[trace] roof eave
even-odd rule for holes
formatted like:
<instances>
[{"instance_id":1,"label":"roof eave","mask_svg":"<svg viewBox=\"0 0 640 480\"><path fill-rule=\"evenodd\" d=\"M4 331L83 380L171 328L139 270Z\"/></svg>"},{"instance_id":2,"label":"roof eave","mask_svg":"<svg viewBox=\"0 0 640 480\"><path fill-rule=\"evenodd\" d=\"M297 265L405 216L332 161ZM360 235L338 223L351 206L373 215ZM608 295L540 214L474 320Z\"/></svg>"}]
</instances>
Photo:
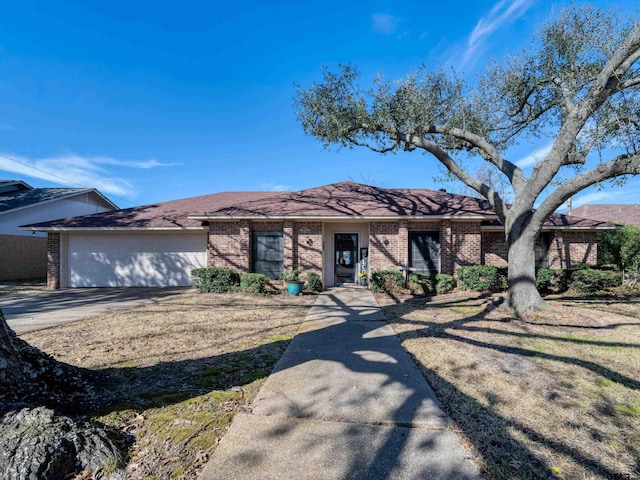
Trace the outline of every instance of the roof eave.
<instances>
[{"instance_id":1,"label":"roof eave","mask_svg":"<svg viewBox=\"0 0 640 480\"><path fill-rule=\"evenodd\" d=\"M114 210L118 209L117 205L111 201L97 190L93 188L88 188L66 195L60 196L55 198L33 203L19 207L7 210L0 211L0 215L11 213L25 209L31 208L42 205L74 197L74 196L83 195L90 193L94 193L102 200L107 204Z\"/></svg>"},{"instance_id":2,"label":"roof eave","mask_svg":"<svg viewBox=\"0 0 640 480\"><path fill-rule=\"evenodd\" d=\"M354 220L370 220L391 221L400 219L419 220L465 220L469 221L480 220L494 220L498 218L496 215L395 215L391 216L373 215L353 215L335 216L321 215L317 216L307 215L293 215L204 215L189 215L187 218L198 221L227 221L250 220L268 220L319 221Z\"/></svg>"},{"instance_id":3,"label":"roof eave","mask_svg":"<svg viewBox=\"0 0 640 480\"><path fill-rule=\"evenodd\" d=\"M41 232L49 232L53 233L60 232L111 232L140 231L207 231L209 227L203 226L199 226L181 227L177 226L171 227L167 226L149 227L55 227L57 226L45 227L21 226L20 229L25 230L29 230Z\"/></svg>"},{"instance_id":4,"label":"roof eave","mask_svg":"<svg viewBox=\"0 0 640 480\"><path fill-rule=\"evenodd\" d=\"M566 229L575 230L593 231L598 230L616 230L622 227L614 225L608 226L577 226L569 225L557 226L553 226L543 226L541 231L556 230L568 230ZM504 226L500 225L497 226L493 225L486 225L480 227L481 231L504 231Z\"/></svg>"}]
</instances>

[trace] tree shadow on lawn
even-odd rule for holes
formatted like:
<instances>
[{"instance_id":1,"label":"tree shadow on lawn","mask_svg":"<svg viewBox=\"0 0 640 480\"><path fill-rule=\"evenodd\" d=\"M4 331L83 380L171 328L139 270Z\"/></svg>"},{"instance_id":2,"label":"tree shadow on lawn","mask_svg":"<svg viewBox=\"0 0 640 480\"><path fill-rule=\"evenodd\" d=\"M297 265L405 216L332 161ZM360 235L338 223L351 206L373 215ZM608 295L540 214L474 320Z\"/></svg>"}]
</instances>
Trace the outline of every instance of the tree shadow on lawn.
<instances>
[{"instance_id":1,"label":"tree shadow on lawn","mask_svg":"<svg viewBox=\"0 0 640 480\"><path fill-rule=\"evenodd\" d=\"M204 358L160 363L147 367L109 368L91 371L103 382L101 413L135 410L176 404L216 390L225 390L244 386L269 375L289 344L289 340L277 340L251 348ZM527 426L499 415L490 401L487 407L465 394L444 378L429 370L422 369L422 373L436 390L446 411L464 431L477 450L487 459L486 471L492 478L554 478L554 472L512 434L513 430L572 459L593 473L611 478L625 478L596 460L586 457L567 443L560 443L546 438ZM586 368L608 379L639 390L639 382L593 362L465 338L452 332L474 331L473 322L485 320L487 309L444 324L397 319L393 323L421 324L421 329L397 334L401 341L411 338L443 338L520 357L537 357L571 364ZM389 431L365 457L350 457L349 478L390 478L401 459L392 457L408 446L409 437L400 435L393 428ZM316 358L340 364L348 370L386 376L385 383L399 383L411 390L403 375L392 370L389 363L369 360L356 352L334 352L329 348L319 350ZM340 334L349 322L298 333L299 340L324 345ZM394 415L397 424L411 425L417 406L426 398L414 392L407 397ZM356 424L345 424L344 434L348 437L354 450L365 450L368 446ZM358 347L368 351L384 353L374 335L364 336ZM272 440L292 432L275 428L264 440ZM433 304L438 309L460 306L461 300ZM294 368L304 361L293 358L283 368ZM313 418L311 411L296 411L297 418ZM425 441L422 447L426 455L431 445ZM85 414L97 415L95 411L85 410Z\"/></svg>"},{"instance_id":2,"label":"tree shadow on lawn","mask_svg":"<svg viewBox=\"0 0 640 480\"><path fill-rule=\"evenodd\" d=\"M593 474L612 479L627 479L630 475L615 471L594 458L590 458L568 443L550 439L518 421L501 416L494 407L497 397L487 394L488 406L484 406L431 369L422 366L418 358L413 357L416 363L442 403L445 410L463 430L476 449L486 461L485 467L491 478L555 478L556 474L537 457L527 446L516 440L510 432L515 430L537 444L542 445L571 459ZM581 367L630 389L640 390L640 381L622 374L595 362L518 347L472 339L454 332L485 332L515 338L541 339L607 347L638 348L640 344L617 342L603 342L515 332L506 330L475 326L473 322L486 321L488 313L494 309L488 304L480 312L447 322L435 322L405 319L405 314L395 315L391 323L419 326L423 328L396 333L401 342L412 339L444 339L520 358L539 358ZM434 308L441 309L459 306L460 301L419 306L410 304L410 308ZM640 451L632 445L627 445L628 454L640 463ZM389 316L394 305L383 308ZM558 326L554 324L537 323L535 325ZM608 328L615 328L619 325L609 325ZM501 321L518 321L514 319Z\"/></svg>"},{"instance_id":3,"label":"tree shadow on lawn","mask_svg":"<svg viewBox=\"0 0 640 480\"><path fill-rule=\"evenodd\" d=\"M103 382L97 406L92 404L84 413L96 415L96 406L99 414L105 414L115 411L131 409L136 410L170 405L182 402L215 390L225 391L235 387L241 389L248 384L267 377L291 341L287 339L272 342L244 350L231 352L211 357L157 363L151 366L141 367L113 367L90 371Z\"/></svg>"}]
</instances>

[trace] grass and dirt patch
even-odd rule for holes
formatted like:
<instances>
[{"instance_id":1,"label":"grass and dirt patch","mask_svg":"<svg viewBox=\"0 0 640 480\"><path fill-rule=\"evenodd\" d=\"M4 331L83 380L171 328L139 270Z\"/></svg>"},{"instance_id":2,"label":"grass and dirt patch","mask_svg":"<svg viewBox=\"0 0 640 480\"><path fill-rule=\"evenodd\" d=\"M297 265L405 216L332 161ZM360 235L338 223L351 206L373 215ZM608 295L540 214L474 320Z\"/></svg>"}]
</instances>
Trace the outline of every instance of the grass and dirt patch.
<instances>
[{"instance_id":1,"label":"grass and dirt patch","mask_svg":"<svg viewBox=\"0 0 640 480\"><path fill-rule=\"evenodd\" d=\"M91 419L115 428L129 437L127 479L194 479L205 464L237 412L251 410L253 399L301 324L315 297L278 295L259 297L238 294L199 294L189 292L126 311L120 311L69 324L21 335L23 339L61 361L92 370L102 379L102 386L88 403L97 406L82 413Z\"/></svg>"},{"instance_id":2,"label":"grass and dirt patch","mask_svg":"<svg viewBox=\"0 0 640 480\"><path fill-rule=\"evenodd\" d=\"M12 281L3 280L0 284L0 296L28 294L48 290L46 278L33 279Z\"/></svg>"},{"instance_id":3,"label":"grass and dirt patch","mask_svg":"<svg viewBox=\"0 0 640 480\"><path fill-rule=\"evenodd\" d=\"M447 412L461 428L467 440L480 456L485 474L492 479L535 478L589 479L640 478L640 303L637 298L607 299L554 296L551 301L559 312L544 312L519 321L506 307L497 308L492 296L476 294L453 294L425 300L416 298L404 302L378 296L385 314L405 347L414 358Z\"/></svg>"}]
</instances>

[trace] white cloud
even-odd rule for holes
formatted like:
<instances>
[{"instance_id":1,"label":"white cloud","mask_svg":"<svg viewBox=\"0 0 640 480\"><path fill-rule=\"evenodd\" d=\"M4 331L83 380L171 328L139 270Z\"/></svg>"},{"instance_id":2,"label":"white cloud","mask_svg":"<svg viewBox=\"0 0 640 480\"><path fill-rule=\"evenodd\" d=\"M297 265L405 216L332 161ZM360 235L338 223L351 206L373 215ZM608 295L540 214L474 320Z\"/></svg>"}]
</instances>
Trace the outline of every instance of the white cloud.
<instances>
[{"instance_id":1,"label":"white cloud","mask_svg":"<svg viewBox=\"0 0 640 480\"><path fill-rule=\"evenodd\" d=\"M154 160L137 162L128 162L106 157L85 157L72 154L54 157L38 158L29 158L12 154L0 154L0 171L10 172L21 178L25 176L72 187L77 187L81 186L95 188L106 194L121 196L132 198L136 193L135 189L131 182L108 170L106 166L119 166L144 169L162 166L167 166L172 164L163 164Z\"/></svg>"},{"instance_id":2,"label":"white cloud","mask_svg":"<svg viewBox=\"0 0 640 480\"><path fill-rule=\"evenodd\" d=\"M531 0L501 0L484 16L478 21L468 38L466 49L462 57L461 64L466 64L473 59L473 58L485 42L487 38L503 25L520 17L529 7Z\"/></svg>"},{"instance_id":3,"label":"white cloud","mask_svg":"<svg viewBox=\"0 0 640 480\"><path fill-rule=\"evenodd\" d=\"M520 159L515 162L518 167L522 168L526 168L535 165L539 161L545 158L550 151L553 145L554 144L550 143L539 148L530 154Z\"/></svg>"},{"instance_id":4,"label":"white cloud","mask_svg":"<svg viewBox=\"0 0 640 480\"><path fill-rule=\"evenodd\" d=\"M131 162L123 161L118 160L107 157L96 157L95 160L103 164L115 165L133 168L148 169L158 167L164 167L178 165L175 163L161 163L156 160L140 161L135 161Z\"/></svg>"},{"instance_id":5,"label":"white cloud","mask_svg":"<svg viewBox=\"0 0 640 480\"><path fill-rule=\"evenodd\" d=\"M376 32L386 35L390 35L394 33L397 29L399 21L399 18L389 14L377 13L372 16L372 29Z\"/></svg>"},{"instance_id":6,"label":"white cloud","mask_svg":"<svg viewBox=\"0 0 640 480\"><path fill-rule=\"evenodd\" d=\"M270 191L283 192L292 191L293 189L290 185L271 183L273 182L267 182L269 183L264 183L259 186L263 190Z\"/></svg>"},{"instance_id":7,"label":"white cloud","mask_svg":"<svg viewBox=\"0 0 640 480\"><path fill-rule=\"evenodd\" d=\"M573 199L572 206L574 208L592 203L607 203L605 204L615 203L614 199L624 196L628 197L631 192L627 189L622 188L620 189L609 189L605 187L605 189L597 191L590 192Z\"/></svg>"}]
</instances>

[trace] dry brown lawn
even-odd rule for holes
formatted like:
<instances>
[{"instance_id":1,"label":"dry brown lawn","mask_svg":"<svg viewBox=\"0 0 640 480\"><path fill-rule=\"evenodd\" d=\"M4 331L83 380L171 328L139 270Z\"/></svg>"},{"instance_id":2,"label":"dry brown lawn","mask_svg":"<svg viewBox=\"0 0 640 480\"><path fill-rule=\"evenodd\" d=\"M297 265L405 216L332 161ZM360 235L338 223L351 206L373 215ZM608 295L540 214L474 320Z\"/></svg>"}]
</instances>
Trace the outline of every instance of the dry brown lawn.
<instances>
[{"instance_id":1,"label":"dry brown lawn","mask_svg":"<svg viewBox=\"0 0 640 480\"><path fill-rule=\"evenodd\" d=\"M27 334L20 337L59 360L95 371L104 379L103 387L96 390L96 402L101 405L100 411L87 413L93 419L125 433L129 455L126 478L187 479L195 478L222 437L236 412L251 410L253 398L294 335L314 300L314 296L293 297L285 295L257 297L234 294L210 294L184 293L148 305Z\"/></svg>"},{"instance_id":2,"label":"dry brown lawn","mask_svg":"<svg viewBox=\"0 0 640 480\"><path fill-rule=\"evenodd\" d=\"M499 479L558 478L567 479L640 478L640 300L636 298L618 299L553 298L561 313L547 313L522 320L515 319L506 308L494 308L490 297L462 295L441 296L431 301L390 302L383 307L387 317L407 350L412 354L446 410L458 424L482 459L484 471L488 478Z\"/></svg>"}]
</instances>

